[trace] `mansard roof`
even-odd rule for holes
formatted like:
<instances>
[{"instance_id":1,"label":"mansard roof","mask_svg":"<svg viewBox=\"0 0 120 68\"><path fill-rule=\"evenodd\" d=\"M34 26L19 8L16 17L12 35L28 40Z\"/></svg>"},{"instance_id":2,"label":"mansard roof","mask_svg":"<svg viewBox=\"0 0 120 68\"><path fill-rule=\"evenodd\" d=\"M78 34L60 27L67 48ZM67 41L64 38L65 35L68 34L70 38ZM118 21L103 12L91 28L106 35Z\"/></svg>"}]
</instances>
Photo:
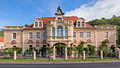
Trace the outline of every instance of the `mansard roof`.
<instances>
[{"instance_id":1,"label":"mansard roof","mask_svg":"<svg viewBox=\"0 0 120 68\"><path fill-rule=\"evenodd\" d=\"M78 19L86 20L83 18L79 18L76 16L64 16L63 19L66 20L72 20L74 24L74 27L76 27L76 23ZM43 26L45 27L46 23L48 22L46 21L55 20L56 17L43 17L41 18L36 18L36 19L44 21L43 22ZM38 28L33 28L34 23L25 28L26 29L40 29ZM82 28L94 28L94 27L90 25L87 23L86 22L86 27L79 27Z\"/></svg>"}]
</instances>

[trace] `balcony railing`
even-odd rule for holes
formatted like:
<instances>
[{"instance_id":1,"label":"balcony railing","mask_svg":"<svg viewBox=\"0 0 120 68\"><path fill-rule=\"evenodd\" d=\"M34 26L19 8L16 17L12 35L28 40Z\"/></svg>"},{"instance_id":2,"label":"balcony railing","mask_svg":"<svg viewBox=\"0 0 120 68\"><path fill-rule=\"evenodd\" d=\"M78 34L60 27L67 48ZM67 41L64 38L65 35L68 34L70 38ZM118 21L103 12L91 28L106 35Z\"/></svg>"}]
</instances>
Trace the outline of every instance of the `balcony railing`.
<instances>
[{"instance_id":1,"label":"balcony railing","mask_svg":"<svg viewBox=\"0 0 120 68\"><path fill-rule=\"evenodd\" d=\"M52 36L52 39L68 39L68 36Z\"/></svg>"}]
</instances>

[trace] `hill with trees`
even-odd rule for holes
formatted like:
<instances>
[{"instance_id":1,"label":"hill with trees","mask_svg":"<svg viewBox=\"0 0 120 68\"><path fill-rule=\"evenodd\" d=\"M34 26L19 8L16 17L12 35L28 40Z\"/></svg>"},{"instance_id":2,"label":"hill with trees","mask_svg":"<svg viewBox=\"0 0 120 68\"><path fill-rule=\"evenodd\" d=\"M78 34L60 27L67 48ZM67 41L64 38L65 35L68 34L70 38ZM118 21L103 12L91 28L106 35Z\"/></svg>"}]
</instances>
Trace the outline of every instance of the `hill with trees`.
<instances>
[{"instance_id":1,"label":"hill with trees","mask_svg":"<svg viewBox=\"0 0 120 68\"><path fill-rule=\"evenodd\" d=\"M114 14L113 17L109 19L104 18L100 19L97 19L89 21L88 24L93 25L93 26L96 25L116 25L117 26L118 36L117 44L120 48L120 16L118 17L117 18Z\"/></svg>"}]
</instances>

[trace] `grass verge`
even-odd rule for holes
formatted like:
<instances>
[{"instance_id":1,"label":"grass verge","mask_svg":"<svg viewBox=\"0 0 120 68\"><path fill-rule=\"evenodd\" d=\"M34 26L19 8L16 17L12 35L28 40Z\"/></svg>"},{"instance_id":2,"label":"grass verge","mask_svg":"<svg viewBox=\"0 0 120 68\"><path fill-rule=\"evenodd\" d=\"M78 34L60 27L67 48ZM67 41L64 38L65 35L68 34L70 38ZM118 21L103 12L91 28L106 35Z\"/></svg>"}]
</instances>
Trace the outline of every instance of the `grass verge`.
<instances>
[{"instance_id":1,"label":"grass verge","mask_svg":"<svg viewBox=\"0 0 120 68\"><path fill-rule=\"evenodd\" d=\"M13 58L11 57L0 57L0 61L29 61L27 62L31 61L42 62L74 62L78 61L76 62L81 61L106 61L119 60L118 58L114 57L115 58L111 57L104 57L104 59L97 58L93 58L79 59L75 59L61 60L53 60L43 59L39 59L33 60L33 58L31 57L18 57L17 60L13 60Z\"/></svg>"}]
</instances>

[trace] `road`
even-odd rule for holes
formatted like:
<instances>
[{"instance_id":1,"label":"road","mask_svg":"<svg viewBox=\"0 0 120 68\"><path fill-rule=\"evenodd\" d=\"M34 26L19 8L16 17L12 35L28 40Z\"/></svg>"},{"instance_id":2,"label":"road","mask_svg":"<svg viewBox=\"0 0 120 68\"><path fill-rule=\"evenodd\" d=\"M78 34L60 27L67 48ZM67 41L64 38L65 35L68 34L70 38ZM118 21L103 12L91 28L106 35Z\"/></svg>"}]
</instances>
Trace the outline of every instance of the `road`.
<instances>
[{"instance_id":1,"label":"road","mask_svg":"<svg viewBox=\"0 0 120 68\"><path fill-rule=\"evenodd\" d=\"M75 64L0 64L0 68L120 68L120 63L116 63L118 62L114 63L116 62L112 63L85 63L77 64L79 63Z\"/></svg>"}]
</instances>

